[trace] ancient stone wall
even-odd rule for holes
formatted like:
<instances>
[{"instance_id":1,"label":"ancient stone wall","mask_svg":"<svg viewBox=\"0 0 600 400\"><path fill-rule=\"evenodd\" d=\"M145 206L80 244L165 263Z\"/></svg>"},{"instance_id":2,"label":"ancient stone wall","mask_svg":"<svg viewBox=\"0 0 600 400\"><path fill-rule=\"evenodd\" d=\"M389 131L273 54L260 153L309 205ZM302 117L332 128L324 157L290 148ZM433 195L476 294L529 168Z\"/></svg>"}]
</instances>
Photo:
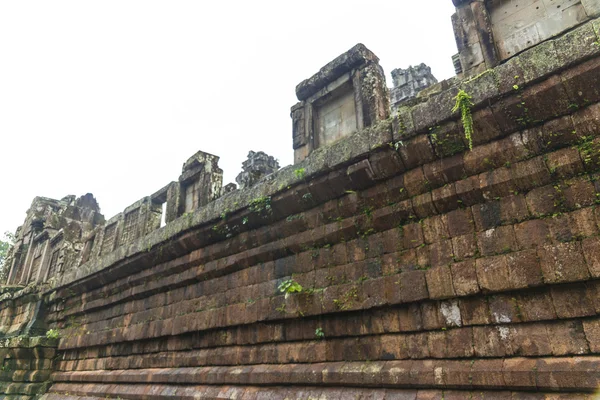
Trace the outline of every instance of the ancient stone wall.
<instances>
[{"instance_id":1,"label":"ancient stone wall","mask_svg":"<svg viewBox=\"0 0 600 400\"><path fill-rule=\"evenodd\" d=\"M53 371L53 364L55 360L57 340L43 337L26 337L19 336L8 339L0 340L0 357L3 361L0 367L0 390L3 399L22 400L29 400L38 399L40 395L45 393L51 384L51 375Z\"/></svg>"},{"instance_id":2,"label":"ancient stone wall","mask_svg":"<svg viewBox=\"0 0 600 400\"><path fill-rule=\"evenodd\" d=\"M452 0L457 7L457 12L452 16L458 51L456 66L457 73L461 72L468 76L473 76L506 60L523 51L560 34L600 15L600 0Z\"/></svg>"},{"instance_id":3,"label":"ancient stone wall","mask_svg":"<svg viewBox=\"0 0 600 400\"><path fill-rule=\"evenodd\" d=\"M43 399L310 399L374 398L385 399L590 399L600 385L600 219L597 205L600 192L600 70L599 21L594 20L527 50L496 67L467 80L442 83L390 117L376 111L386 103L378 66L371 62L372 86L359 86L362 99L369 99L373 117L368 125L329 144L309 147L296 164L279 170L245 190L233 190L219 196L221 177L214 156L199 154L186 163L179 183L166 186L143 205L167 201L167 225L106 240L113 219L102 226L104 238L92 247L114 243L56 277L55 285L7 293L0 303L0 317L5 335L28 330L21 325L32 321L61 332L51 386ZM332 74L322 72L299 86L299 98L308 90L330 95ZM349 60L375 60L364 46L359 46L333 63L347 73ZM453 109L459 89L472 97L465 114L472 114L472 122ZM139 204L125 212L113 232L127 232L127 216ZM187 186L210 181L215 185L195 185L191 211L183 206L189 201ZM293 113L295 134L301 117ZM472 127L472 144L464 135ZM292 110L310 109L306 103Z\"/></svg>"}]
</instances>

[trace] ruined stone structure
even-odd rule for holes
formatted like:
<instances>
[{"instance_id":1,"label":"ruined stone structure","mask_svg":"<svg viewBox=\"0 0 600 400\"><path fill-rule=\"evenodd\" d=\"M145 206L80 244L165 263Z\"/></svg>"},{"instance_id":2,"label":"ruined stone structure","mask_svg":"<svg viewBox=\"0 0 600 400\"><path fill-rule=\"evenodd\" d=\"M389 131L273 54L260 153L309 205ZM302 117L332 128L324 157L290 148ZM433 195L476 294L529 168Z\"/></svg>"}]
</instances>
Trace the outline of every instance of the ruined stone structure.
<instances>
[{"instance_id":1,"label":"ruined stone structure","mask_svg":"<svg viewBox=\"0 0 600 400\"><path fill-rule=\"evenodd\" d=\"M332 143L389 117L389 99L383 71L378 63L379 59L362 44L358 44L347 52L326 65L315 75L296 86L296 93L299 103L292 107L291 114L293 121L293 143L295 164L301 162L314 150Z\"/></svg>"},{"instance_id":2,"label":"ruined stone structure","mask_svg":"<svg viewBox=\"0 0 600 400\"><path fill-rule=\"evenodd\" d=\"M438 82L431 72L431 68L424 64L421 64L415 67L411 66L406 69L395 69L391 71L394 87L390 91L391 105L393 109L398 107L405 101L415 98L421 91Z\"/></svg>"},{"instance_id":3,"label":"ruined stone structure","mask_svg":"<svg viewBox=\"0 0 600 400\"><path fill-rule=\"evenodd\" d=\"M593 399L600 385L600 219L597 206L600 189L600 20L591 17L597 1L537 1L533 5L570 4L587 13L574 26L558 31L476 75L433 85L391 116L384 76L375 56L360 44L296 87L300 103L292 108L293 140L297 162L242 190L223 189L217 157L200 152L185 163L181 177L105 223L93 198L35 199L13 252L9 280L0 297L0 327L4 340L0 390L11 398L28 399L47 390L42 400L157 399ZM458 13L493 9L502 2L476 1L458 3ZM59 344L30 337L50 328L60 332ZM472 97L461 112L453 110L459 89ZM470 30L470 20L461 20L456 36ZM493 49L510 47L496 34ZM472 150L464 131L472 128Z\"/></svg>"},{"instance_id":4,"label":"ruined stone structure","mask_svg":"<svg viewBox=\"0 0 600 400\"><path fill-rule=\"evenodd\" d=\"M260 181L264 177L273 173L280 168L278 161L273 157L268 155L261 151L258 152L250 151L247 160L243 162L243 170L236 178L236 180L240 186L241 189L250 188Z\"/></svg>"}]
</instances>

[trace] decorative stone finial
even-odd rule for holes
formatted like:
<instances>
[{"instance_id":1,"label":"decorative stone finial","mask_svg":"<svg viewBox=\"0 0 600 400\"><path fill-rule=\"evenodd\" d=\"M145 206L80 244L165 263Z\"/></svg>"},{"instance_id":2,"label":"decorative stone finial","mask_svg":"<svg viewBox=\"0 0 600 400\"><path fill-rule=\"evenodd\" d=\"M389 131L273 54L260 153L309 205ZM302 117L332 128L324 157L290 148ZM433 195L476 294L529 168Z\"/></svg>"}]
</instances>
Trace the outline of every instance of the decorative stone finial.
<instances>
[{"instance_id":1,"label":"decorative stone finial","mask_svg":"<svg viewBox=\"0 0 600 400\"><path fill-rule=\"evenodd\" d=\"M261 178L274 172L280 168L277 160L273 157L261 151L258 152L250 151L247 160L243 162L242 167L243 170L236 178L237 183L239 184L241 189L248 188L257 183Z\"/></svg>"}]
</instances>

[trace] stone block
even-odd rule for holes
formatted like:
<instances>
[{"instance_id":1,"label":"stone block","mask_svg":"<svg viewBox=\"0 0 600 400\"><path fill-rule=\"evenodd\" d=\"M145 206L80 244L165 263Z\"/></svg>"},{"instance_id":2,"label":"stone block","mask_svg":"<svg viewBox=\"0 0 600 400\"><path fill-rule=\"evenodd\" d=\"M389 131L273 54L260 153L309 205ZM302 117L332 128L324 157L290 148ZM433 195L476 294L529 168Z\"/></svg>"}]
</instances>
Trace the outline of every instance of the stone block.
<instances>
[{"instance_id":1,"label":"stone block","mask_svg":"<svg viewBox=\"0 0 600 400\"><path fill-rule=\"evenodd\" d=\"M463 260L474 257L480 253L477 247L476 236L473 234L466 234L468 235L459 236L452 238L452 246L455 260Z\"/></svg>"},{"instance_id":2,"label":"stone block","mask_svg":"<svg viewBox=\"0 0 600 400\"><path fill-rule=\"evenodd\" d=\"M405 169L401 159L398 153L392 150L383 151L374 153L369 156L369 162L376 179L387 179L405 171Z\"/></svg>"},{"instance_id":3,"label":"stone block","mask_svg":"<svg viewBox=\"0 0 600 400\"><path fill-rule=\"evenodd\" d=\"M511 297L507 295L498 295L488 297L488 302L492 320L495 324L511 323L521 322L521 314L519 311L517 300L515 297ZM501 331L501 336L507 336Z\"/></svg>"},{"instance_id":4,"label":"stone block","mask_svg":"<svg viewBox=\"0 0 600 400\"><path fill-rule=\"evenodd\" d=\"M471 208L475 225L477 231L487 230L500 225L502 222L502 218L500 205L500 201L492 201L481 204L476 205Z\"/></svg>"},{"instance_id":5,"label":"stone block","mask_svg":"<svg viewBox=\"0 0 600 400\"><path fill-rule=\"evenodd\" d=\"M432 161L435 159L434 151L430 141L427 135L420 135L405 141L398 147L398 151L407 170L410 170L416 167Z\"/></svg>"},{"instance_id":6,"label":"stone block","mask_svg":"<svg viewBox=\"0 0 600 400\"><path fill-rule=\"evenodd\" d=\"M456 193L455 184L449 184L440 188L432 190L431 195L434 206L439 213L445 213L449 212L458 208L461 202Z\"/></svg>"},{"instance_id":7,"label":"stone block","mask_svg":"<svg viewBox=\"0 0 600 400\"><path fill-rule=\"evenodd\" d=\"M410 200L406 200L399 203L386 207L376 209L372 214L372 225L375 230L380 231L391 229L399 226L407 222L414 214L412 203Z\"/></svg>"},{"instance_id":8,"label":"stone block","mask_svg":"<svg viewBox=\"0 0 600 400\"><path fill-rule=\"evenodd\" d=\"M501 222L504 224L508 223L513 224L528 219L530 216L526 201L524 195L518 194L510 196L500 199L500 208Z\"/></svg>"},{"instance_id":9,"label":"stone block","mask_svg":"<svg viewBox=\"0 0 600 400\"><path fill-rule=\"evenodd\" d=\"M401 230L402 233L401 238L402 248L406 249L410 249L415 248L420 246L424 243L424 239L423 230L421 224L417 223L411 223L403 226Z\"/></svg>"},{"instance_id":10,"label":"stone block","mask_svg":"<svg viewBox=\"0 0 600 400\"><path fill-rule=\"evenodd\" d=\"M463 206L471 206L480 203L484 201L483 193L481 189L479 177L478 174L470 177L456 182L455 187L457 195Z\"/></svg>"},{"instance_id":11,"label":"stone block","mask_svg":"<svg viewBox=\"0 0 600 400\"><path fill-rule=\"evenodd\" d=\"M576 110L571 116L573 122L574 130L576 130L581 138L589 139L598 136L600 129L600 104L596 103L583 108Z\"/></svg>"},{"instance_id":12,"label":"stone block","mask_svg":"<svg viewBox=\"0 0 600 400\"><path fill-rule=\"evenodd\" d=\"M525 89L520 97L524 107L524 111L523 117L526 124L543 122L551 118L566 114L569 110L569 100L561 79L557 76L553 76L536 85Z\"/></svg>"},{"instance_id":13,"label":"stone block","mask_svg":"<svg viewBox=\"0 0 600 400\"><path fill-rule=\"evenodd\" d=\"M444 240L428 246L429 254L429 265L434 266L449 265L453 261L454 257L453 249L451 240Z\"/></svg>"},{"instance_id":14,"label":"stone block","mask_svg":"<svg viewBox=\"0 0 600 400\"><path fill-rule=\"evenodd\" d=\"M542 322L537 324L520 324L515 326L511 331L510 345L511 351L515 354L526 356L546 356L552 354L552 350L546 327ZM536 371L530 371L533 373Z\"/></svg>"},{"instance_id":15,"label":"stone block","mask_svg":"<svg viewBox=\"0 0 600 400\"><path fill-rule=\"evenodd\" d=\"M503 135L507 135L527 127L531 124L524 110L525 110L521 95L517 96L516 94L516 90L513 90L509 96L491 105L491 109L495 120L499 128Z\"/></svg>"},{"instance_id":16,"label":"stone block","mask_svg":"<svg viewBox=\"0 0 600 400\"><path fill-rule=\"evenodd\" d=\"M469 234L474 232L474 226L473 217L471 209L458 209L445 214L445 224L450 237L455 237Z\"/></svg>"},{"instance_id":17,"label":"stone block","mask_svg":"<svg viewBox=\"0 0 600 400\"><path fill-rule=\"evenodd\" d=\"M414 211L416 216L420 219L429 217L437 214L437 210L434 205L432 197L430 192L422 194L412 198L412 207Z\"/></svg>"},{"instance_id":18,"label":"stone block","mask_svg":"<svg viewBox=\"0 0 600 400\"><path fill-rule=\"evenodd\" d=\"M533 390L537 389L535 375L536 361L528 358L512 358L504 360L503 373L503 377L507 386L517 390Z\"/></svg>"},{"instance_id":19,"label":"stone block","mask_svg":"<svg viewBox=\"0 0 600 400\"><path fill-rule=\"evenodd\" d=\"M400 241L401 236L401 232L399 228L391 229L383 232L381 237L383 248L384 253L388 254L389 253L393 253L401 251L402 249Z\"/></svg>"},{"instance_id":20,"label":"stone block","mask_svg":"<svg viewBox=\"0 0 600 400\"><path fill-rule=\"evenodd\" d=\"M548 184L551 182L552 178L549 170L546 165L544 157L540 156L514 164L511 168L513 179L516 187L522 191L527 191L536 187Z\"/></svg>"},{"instance_id":21,"label":"stone block","mask_svg":"<svg viewBox=\"0 0 600 400\"><path fill-rule=\"evenodd\" d=\"M547 151L574 144L575 143L580 140L580 134L575 130L571 116L566 116L546 122L542 127L542 134L540 138L543 148Z\"/></svg>"},{"instance_id":22,"label":"stone block","mask_svg":"<svg viewBox=\"0 0 600 400\"><path fill-rule=\"evenodd\" d=\"M454 87L451 87L435 95L430 96L425 103L419 104L412 109L412 114L416 132L426 133L428 129L448 120L452 117L453 113L452 110L455 103L454 99L458 92L458 88Z\"/></svg>"},{"instance_id":23,"label":"stone block","mask_svg":"<svg viewBox=\"0 0 600 400\"><path fill-rule=\"evenodd\" d=\"M427 330L431 330L440 329L446 327L445 320L441 312L440 302L427 302L421 304L421 313L423 324L423 329Z\"/></svg>"},{"instance_id":24,"label":"stone block","mask_svg":"<svg viewBox=\"0 0 600 400\"><path fill-rule=\"evenodd\" d=\"M447 351L450 356L454 358L469 358L473 357L474 349L473 351L472 329L470 328L453 329L446 331L446 339ZM457 370L452 372L458 372Z\"/></svg>"},{"instance_id":25,"label":"stone block","mask_svg":"<svg viewBox=\"0 0 600 400\"><path fill-rule=\"evenodd\" d=\"M393 120L393 139L394 143L396 143L405 140L405 139L413 136L416 132L412 116L411 107L400 107L396 109L396 113Z\"/></svg>"},{"instance_id":26,"label":"stone block","mask_svg":"<svg viewBox=\"0 0 600 400\"><path fill-rule=\"evenodd\" d=\"M446 220L443 216L434 216L423 220L422 226L424 238L426 243L434 243L443 240L447 239L449 237L449 233L447 225Z\"/></svg>"},{"instance_id":27,"label":"stone block","mask_svg":"<svg viewBox=\"0 0 600 400\"><path fill-rule=\"evenodd\" d=\"M514 228L519 248L528 249L537 247L538 245L549 244L550 242L550 231L545 220L543 219L536 219L527 221L514 225Z\"/></svg>"},{"instance_id":28,"label":"stone block","mask_svg":"<svg viewBox=\"0 0 600 400\"><path fill-rule=\"evenodd\" d=\"M600 91L599 87L600 79L600 58L595 58L567 70L561 74L561 78L564 83L564 86L568 95L569 103L582 107L600 101Z\"/></svg>"},{"instance_id":29,"label":"stone block","mask_svg":"<svg viewBox=\"0 0 600 400\"><path fill-rule=\"evenodd\" d=\"M404 179L404 183L403 186L407 192L410 197L412 197L423 193L429 190L423 171L424 170L420 167L411 170L407 172L403 175Z\"/></svg>"},{"instance_id":30,"label":"stone block","mask_svg":"<svg viewBox=\"0 0 600 400\"><path fill-rule=\"evenodd\" d=\"M400 285L401 297L404 302L410 302L422 300L428 298L428 292L426 286L426 279L423 271L411 271L400 274Z\"/></svg>"},{"instance_id":31,"label":"stone block","mask_svg":"<svg viewBox=\"0 0 600 400\"><path fill-rule=\"evenodd\" d=\"M470 260L452 264L450 268L451 270L451 276L454 290L458 296L468 296L479 292L479 288L476 269L474 260Z\"/></svg>"},{"instance_id":32,"label":"stone block","mask_svg":"<svg viewBox=\"0 0 600 400\"><path fill-rule=\"evenodd\" d=\"M399 175L385 182L385 187L388 193L388 198L390 202L397 202L402 201L408 199L409 195L404 185L404 175Z\"/></svg>"},{"instance_id":33,"label":"stone block","mask_svg":"<svg viewBox=\"0 0 600 400\"><path fill-rule=\"evenodd\" d=\"M413 304L406 306L404 306L398 309L398 316L400 331L403 332L410 332L419 331L423 329L422 315L420 306L417 304Z\"/></svg>"},{"instance_id":34,"label":"stone block","mask_svg":"<svg viewBox=\"0 0 600 400\"><path fill-rule=\"evenodd\" d=\"M584 254L587 266L591 276L594 278L600 277L600 239L594 237L583 240L582 245L583 254Z\"/></svg>"},{"instance_id":35,"label":"stone block","mask_svg":"<svg viewBox=\"0 0 600 400\"><path fill-rule=\"evenodd\" d=\"M560 65L567 66L577 63L584 59L592 57L600 53L600 47L596 44L598 40L592 24L588 23L554 40L555 48ZM588 5L586 8L586 4L597 2L596 0L583 0L582 2L589 16L591 17L589 9L594 7ZM600 11L600 5L596 5L596 12Z\"/></svg>"},{"instance_id":36,"label":"stone block","mask_svg":"<svg viewBox=\"0 0 600 400\"><path fill-rule=\"evenodd\" d=\"M575 242L573 243L561 243L553 245L545 245L539 248L538 253L540 257L545 283L558 283L585 280L589 278L589 272L582 253L580 243Z\"/></svg>"},{"instance_id":37,"label":"stone block","mask_svg":"<svg viewBox=\"0 0 600 400\"><path fill-rule=\"evenodd\" d=\"M554 44L552 41L547 41L536 46L526 51L520 55L518 61L523 70L523 78L526 83L536 80L558 70L560 66Z\"/></svg>"},{"instance_id":38,"label":"stone block","mask_svg":"<svg viewBox=\"0 0 600 400\"><path fill-rule=\"evenodd\" d=\"M499 331L502 328L496 327L477 327L473 327L473 339L475 355L478 357L503 357L509 353L509 339L506 335L502 340ZM477 372L481 374L482 370Z\"/></svg>"},{"instance_id":39,"label":"stone block","mask_svg":"<svg viewBox=\"0 0 600 400\"><path fill-rule=\"evenodd\" d=\"M540 263L537 254L534 250L526 250L520 252L508 254L506 257L509 279L511 285L513 289L518 289L543 285L543 278Z\"/></svg>"},{"instance_id":40,"label":"stone block","mask_svg":"<svg viewBox=\"0 0 600 400\"><path fill-rule=\"evenodd\" d=\"M522 320L527 322L536 321L553 320L557 318L556 312L549 291L545 290L536 290L522 293L516 298L521 316Z\"/></svg>"},{"instance_id":41,"label":"stone block","mask_svg":"<svg viewBox=\"0 0 600 400\"><path fill-rule=\"evenodd\" d=\"M372 169L370 164L368 160L363 160L359 162L348 167L347 174L350 179L351 183L351 187L355 190L365 189L375 183L375 177Z\"/></svg>"},{"instance_id":42,"label":"stone block","mask_svg":"<svg viewBox=\"0 0 600 400\"><path fill-rule=\"evenodd\" d=\"M476 260L476 270L479 286L484 292L494 292L503 291L511 289L511 284L510 284L508 268L505 256L496 256L494 257L480 258Z\"/></svg>"},{"instance_id":43,"label":"stone block","mask_svg":"<svg viewBox=\"0 0 600 400\"><path fill-rule=\"evenodd\" d=\"M539 126L537 126L521 131L522 140L531 155L536 155L541 154L545 151L544 148L544 143L542 139L542 128Z\"/></svg>"},{"instance_id":44,"label":"stone block","mask_svg":"<svg viewBox=\"0 0 600 400\"><path fill-rule=\"evenodd\" d=\"M427 333L418 333L414 334L410 334L406 336L407 353L410 359L420 359L424 358L429 357L428 341L428 337Z\"/></svg>"},{"instance_id":45,"label":"stone block","mask_svg":"<svg viewBox=\"0 0 600 400\"><path fill-rule=\"evenodd\" d=\"M518 248L514 231L513 226L500 226L500 227L489 229L483 232L478 233L477 237L478 246L483 256L505 253L517 250Z\"/></svg>"},{"instance_id":46,"label":"stone block","mask_svg":"<svg viewBox=\"0 0 600 400\"><path fill-rule=\"evenodd\" d=\"M431 299L442 299L454 297L456 294L453 287L451 269L447 266L438 266L430 269L426 271L427 288Z\"/></svg>"},{"instance_id":47,"label":"stone block","mask_svg":"<svg viewBox=\"0 0 600 400\"><path fill-rule=\"evenodd\" d=\"M502 373L501 374L503 361L501 360L478 360L473 363L472 370L472 384L476 387L485 387L491 389L502 389L504 385Z\"/></svg>"},{"instance_id":48,"label":"stone block","mask_svg":"<svg viewBox=\"0 0 600 400\"><path fill-rule=\"evenodd\" d=\"M582 325L580 321L568 321L564 322L547 324L546 328L548 332L548 337L552 351L553 356L560 356L580 354L585 354L589 352L589 348L587 343Z\"/></svg>"},{"instance_id":49,"label":"stone block","mask_svg":"<svg viewBox=\"0 0 600 400\"><path fill-rule=\"evenodd\" d=\"M507 196L517 191L517 187L512 179L511 168L502 167L489 172L484 172L479 175L480 185L484 199L489 200Z\"/></svg>"},{"instance_id":50,"label":"stone block","mask_svg":"<svg viewBox=\"0 0 600 400\"><path fill-rule=\"evenodd\" d=\"M555 309L558 317L563 319L590 316L596 314L594 303L593 293L592 293L586 288L584 284L573 284L575 285L552 287L551 290L551 294Z\"/></svg>"},{"instance_id":51,"label":"stone block","mask_svg":"<svg viewBox=\"0 0 600 400\"><path fill-rule=\"evenodd\" d=\"M482 144L498 139L504 134L495 118L493 111L490 107L486 107L473 112L472 116L473 120L473 130L475 133L472 139L474 148Z\"/></svg>"},{"instance_id":52,"label":"stone block","mask_svg":"<svg viewBox=\"0 0 600 400\"><path fill-rule=\"evenodd\" d=\"M546 155L546 163L551 174L558 178L569 178L578 175L584 171L584 166L577 149L571 148L564 148Z\"/></svg>"},{"instance_id":53,"label":"stone block","mask_svg":"<svg viewBox=\"0 0 600 400\"><path fill-rule=\"evenodd\" d=\"M600 320L596 319L591 320L583 320L583 327L585 336L590 348L590 352L596 353L600 352Z\"/></svg>"},{"instance_id":54,"label":"stone block","mask_svg":"<svg viewBox=\"0 0 600 400\"><path fill-rule=\"evenodd\" d=\"M487 300L485 297L468 297L459 300L459 306L463 323L465 326L476 325L486 325L491 323L491 317Z\"/></svg>"},{"instance_id":55,"label":"stone block","mask_svg":"<svg viewBox=\"0 0 600 400\"><path fill-rule=\"evenodd\" d=\"M573 238L579 239L592 236L596 236L598 233L598 227L594 215L594 209L589 207L587 208L579 209L569 214L569 225Z\"/></svg>"},{"instance_id":56,"label":"stone block","mask_svg":"<svg viewBox=\"0 0 600 400\"><path fill-rule=\"evenodd\" d=\"M534 216L540 216L549 215L560 212L563 201L563 196L553 185L549 185L533 189L526 195L526 199L529 209Z\"/></svg>"},{"instance_id":57,"label":"stone block","mask_svg":"<svg viewBox=\"0 0 600 400\"><path fill-rule=\"evenodd\" d=\"M563 193L564 199L564 206L568 209L577 209L595 204L597 198L595 188L594 186L587 176L576 177L565 182L560 187Z\"/></svg>"},{"instance_id":58,"label":"stone block","mask_svg":"<svg viewBox=\"0 0 600 400\"><path fill-rule=\"evenodd\" d=\"M465 174L463 155L456 155L454 156L445 158L428 163L423 166L425 178L430 184L433 187L438 187L448 183L452 183L462 178Z\"/></svg>"},{"instance_id":59,"label":"stone block","mask_svg":"<svg viewBox=\"0 0 600 400\"><path fill-rule=\"evenodd\" d=\"M467 144L465 142L462 125L460 125L452 121L453 122L448 122L430 129L429 136L436 155L440 158L450 157L458 153L462 153L467 148Z\"/></svg>"}]
</instances>

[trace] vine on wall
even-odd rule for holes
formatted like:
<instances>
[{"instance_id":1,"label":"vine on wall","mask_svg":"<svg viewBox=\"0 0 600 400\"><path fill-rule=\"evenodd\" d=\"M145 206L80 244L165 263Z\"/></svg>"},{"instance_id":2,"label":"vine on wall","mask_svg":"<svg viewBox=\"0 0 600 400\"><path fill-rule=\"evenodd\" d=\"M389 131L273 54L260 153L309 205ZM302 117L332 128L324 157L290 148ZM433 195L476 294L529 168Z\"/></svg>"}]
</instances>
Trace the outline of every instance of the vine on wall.
<instances>
[{"instance_id":1,"label":"vine on wall","mask_svg":"<svg viewBox=\"0 0 600 400\"><path fill-rule=\"evenodd\" d=\"M469 148L471 151L473 146L472 142L473 126L473 121L471 112L471 108L474 104L472 102L472 97L466 92L462 89L460 89L456 97L455 96L456 103L452 110L454 112L460 110L461 114L461 119L465 133L465 137L468 142Z\"/></svg>"}]
</instances>

